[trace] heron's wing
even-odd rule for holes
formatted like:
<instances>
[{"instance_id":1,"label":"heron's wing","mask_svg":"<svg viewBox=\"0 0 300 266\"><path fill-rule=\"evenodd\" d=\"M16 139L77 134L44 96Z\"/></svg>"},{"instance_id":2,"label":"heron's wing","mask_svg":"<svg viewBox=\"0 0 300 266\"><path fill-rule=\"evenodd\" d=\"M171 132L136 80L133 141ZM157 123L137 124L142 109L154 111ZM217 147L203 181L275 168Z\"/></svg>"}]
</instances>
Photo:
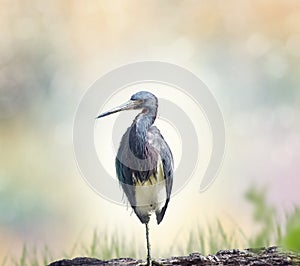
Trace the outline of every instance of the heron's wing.
<instances>
[{"instance_id":1,"label":"heron's wing","mask_svg":"<svg viewBox=\"0 0 300 266\"><path fill-rule=\"evenodd\" d=\"M166 194L167 196L165 204L161 210L157 210L156 213L157 223L159 224L162 220L163 218L169 202L173 184L173 178L174 166L172 153L167 143L164 139L159 130L154 126L150 128L148 135L149 140L151 144L158 152L160 156L166 185Z\"/></svg>"},{"instance_id":2,"label":"heron's wing","mask_svg":"<svg viewBox=\"0 0 300 266\"><path fill-rule=\"evenodd\" d=\"M130 181L132 174L129 168L128 168L121 163L117 157L115 161L116 171L119 181L125 194L131 205L131 206L135 206L135 201L134 190L133 185Z\"/></svg>"},{"instance_id":3,"label":"heron's wing","mask_svg":"<svg viewBox=\"0 0 300 266\"><path fill-rule=\"evenodd\" d=\"M136 206L135 201L135 193L133 177L133 170L126 166L126 154L129 148L127 139L129 133L129 129L128 129L122 138L121 142L115 162L116 171L118 179L127 198L132 207Z\"/></svg>"}]
</instances>

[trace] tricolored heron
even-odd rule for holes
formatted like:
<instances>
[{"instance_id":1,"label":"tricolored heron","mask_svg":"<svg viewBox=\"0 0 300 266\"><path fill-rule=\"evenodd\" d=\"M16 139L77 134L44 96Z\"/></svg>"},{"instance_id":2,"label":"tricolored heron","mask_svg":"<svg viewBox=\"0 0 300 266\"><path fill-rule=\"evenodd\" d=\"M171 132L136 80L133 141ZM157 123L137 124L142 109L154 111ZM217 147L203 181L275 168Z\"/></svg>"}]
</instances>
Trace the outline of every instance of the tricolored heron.
<instances>
[{"instance_id":1,"label":"tricolored heron","mask_svg":"<svg viewBox=\"0 0 300 266\"><path fill-rule=\"evenodd\" d=\"M135 118L133 122L122 137L115 161L116 171L118 179L135 213L140 220L146 227L147 257L147 264L150 265L151 261L148 224L150 219L150 215L155 212L158 225L162 221L170 199L173 181L173 157L170 148L157 127L153 125L157 115L158 101L155 95L149 92L144 91L140 91L131 96L130 100L123 104L107 112L101 114L96 118L100 118L120 111L127 110L138 109L142 110Z\"/></svg>"}]
</instances>

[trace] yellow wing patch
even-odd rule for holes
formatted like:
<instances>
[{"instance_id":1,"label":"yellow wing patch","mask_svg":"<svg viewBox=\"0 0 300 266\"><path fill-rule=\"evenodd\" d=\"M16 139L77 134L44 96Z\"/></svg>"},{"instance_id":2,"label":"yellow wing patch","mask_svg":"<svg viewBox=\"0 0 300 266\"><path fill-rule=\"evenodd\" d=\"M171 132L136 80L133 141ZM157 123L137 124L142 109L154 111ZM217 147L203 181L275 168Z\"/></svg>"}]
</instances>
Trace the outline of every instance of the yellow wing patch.
<instances>
[{"instance_id":1,"label":"yellow wing patch","mask_svg":"<svg viewBox=\"0 0 300 266\"><path fill-rule=\"evenodd\" d=\"M164 181L165 181L164 171L163 170L163 166L161 161L160 159L157 168L157 174L155 175L151 175L148 179L144 181L140 181L135 175L133 172L133 179L135 183L136 186L148 186L155 185Z\"/></svg>"}]
</instances>

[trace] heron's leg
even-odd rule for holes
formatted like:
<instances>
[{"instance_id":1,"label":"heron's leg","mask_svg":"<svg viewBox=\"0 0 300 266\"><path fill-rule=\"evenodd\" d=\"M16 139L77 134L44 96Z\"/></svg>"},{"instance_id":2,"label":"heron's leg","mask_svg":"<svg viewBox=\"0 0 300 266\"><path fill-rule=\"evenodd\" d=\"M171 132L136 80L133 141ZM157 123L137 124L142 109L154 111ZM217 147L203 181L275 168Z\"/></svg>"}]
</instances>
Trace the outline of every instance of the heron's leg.
<instances>
[{"instance_id":1,"label":"heron's leg","mask_svg":"<svg viewBox=\"0 0 300 266\"><path fill-rule=\"evenodd\" d=\"M147 249L147 265L150 266L151 266L151 259L150 248L149 233L149 229L148 222L145 224L146 228L146 233Z\"/></svg>"}]
</instances>

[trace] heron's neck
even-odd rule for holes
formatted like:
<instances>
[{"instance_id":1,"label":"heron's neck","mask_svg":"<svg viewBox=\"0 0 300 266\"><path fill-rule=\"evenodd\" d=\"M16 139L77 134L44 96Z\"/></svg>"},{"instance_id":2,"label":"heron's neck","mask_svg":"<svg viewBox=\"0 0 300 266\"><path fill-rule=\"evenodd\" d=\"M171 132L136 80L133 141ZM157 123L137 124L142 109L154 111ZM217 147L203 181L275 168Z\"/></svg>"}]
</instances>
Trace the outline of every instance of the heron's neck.
<instances>
[{"instance_id":1,"label":"heron's neck","mask_svg":"<svg viewBox=\"0 0 300 266\"><path fill-rule=\"evenodd\" d=\"M154 122L156 117L156 110L152 110L154 111L145 111L139 114L135 119L132 125L132 128L130 134L130 147L135 156L136 156L141 159L145 159L146 154L147 132Z\"/></svg>"}]
</instances>

